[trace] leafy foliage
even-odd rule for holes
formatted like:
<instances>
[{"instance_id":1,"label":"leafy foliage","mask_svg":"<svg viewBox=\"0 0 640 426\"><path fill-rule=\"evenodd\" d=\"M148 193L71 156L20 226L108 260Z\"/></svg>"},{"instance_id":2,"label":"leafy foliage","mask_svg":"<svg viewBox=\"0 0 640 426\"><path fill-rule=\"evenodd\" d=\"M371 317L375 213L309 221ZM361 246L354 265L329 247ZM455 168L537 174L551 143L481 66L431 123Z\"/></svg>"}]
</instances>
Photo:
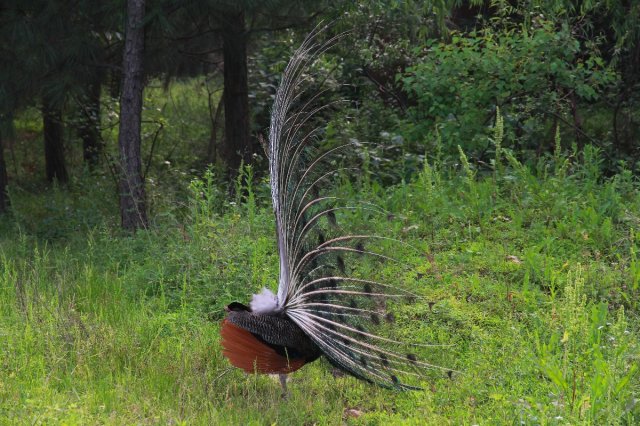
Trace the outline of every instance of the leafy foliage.
<instances>
[{"instance_id":1,"label":"leafy foliage","mask_svg":"<svg viewBox=\"0 0 640 426\"><path fill-rule=\"evenodd\" d=\"M423 48L421 62L407 69L401 78L405 87L416 99L416 105L411 108L411 121L406 130L413 140L430 139L437 127L445 147L450 149L459 143L482 159L489 147L490 125L495 114L495 106L501 107L505 118L505 145L520 150L542 150L553 143L553 132L548 131L550 124L565 120L576 98L588 102L597 101L615 80L615 74L605 66L597 51L585 51L567 26L556 28L554 22L539 18L528 28L502 23L497 28L487 27L477 32L453 33L450 42L431 41Z\"/></svg>"}]
</instances>

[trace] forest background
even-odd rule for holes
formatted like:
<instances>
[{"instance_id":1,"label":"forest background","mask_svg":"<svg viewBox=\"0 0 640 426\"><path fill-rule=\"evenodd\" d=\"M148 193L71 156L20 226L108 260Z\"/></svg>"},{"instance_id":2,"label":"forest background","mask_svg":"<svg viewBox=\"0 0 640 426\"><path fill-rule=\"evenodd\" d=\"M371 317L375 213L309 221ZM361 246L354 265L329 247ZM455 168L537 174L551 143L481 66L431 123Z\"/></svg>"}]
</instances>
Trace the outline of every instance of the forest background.
<instances>
[{"instance_id":1,"label":"forest background","mask_svg":"<svg viewBox=\"0 0 640 426\"><path fill-rule=\"evenodd\" d=\"M170 1L166 0L76 1L5 0L0 9L0 423L361 424L637 424L640 420L640 243L636 234L640 226L640 1L623 1L313 1ZM434 372L423 392L395 393L331 374L327 363L318 363L293 375L289 398L283 401L276 381L231 370L221 354L218 334L224 306L277 283L277 254L266 161L259 139L268 133L270 109L279 78L293 50L319 22L332 23L327 34L348 33L317 62L307 81L327 102L346 100L323 117L323 147L349 141L359 147L340 160L363 170L358 176L343 176L336 190L348 197L374 202L393 214L397 221L369 223L375 230L424 248L422 294L432 302L406 312L406 332L413 320L429 324L426 341L448 345L433 352L432 361L456 371L452 376Z\"/></svg>"}]
</instances>

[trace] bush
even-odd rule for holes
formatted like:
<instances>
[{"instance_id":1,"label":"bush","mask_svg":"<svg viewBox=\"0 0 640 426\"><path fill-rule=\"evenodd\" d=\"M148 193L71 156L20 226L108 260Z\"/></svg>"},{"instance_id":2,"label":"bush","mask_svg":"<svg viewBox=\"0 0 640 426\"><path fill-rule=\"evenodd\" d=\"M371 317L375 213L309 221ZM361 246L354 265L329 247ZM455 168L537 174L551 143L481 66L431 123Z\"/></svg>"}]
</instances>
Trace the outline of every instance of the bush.
<instances>
[{"instance_id":1,"label":"bush","mask_svg":"<svg viewBox=\"0 0 640 426\"><path fill-rule=\"evenodd\" d=\"M582 45L569 27L538 17L529 27L517 25L508 21L467 33L453 32L450 42L431 40L419 48L421 60L398 77L417 104L410 109L410 120L405 124L403 133L413 142L433 141L438 130L446 151L454 153L458 143L475 158L483 159L491 150L490 137L496 105L502 109L505 119L505 147L541 152L553 146L555 128L561 123L579 127L579 118L575 117L576 101L593 102L600 99L605 89L615 82L617 77L604 63L597 50Z\"/></svg>"}]
</instances>

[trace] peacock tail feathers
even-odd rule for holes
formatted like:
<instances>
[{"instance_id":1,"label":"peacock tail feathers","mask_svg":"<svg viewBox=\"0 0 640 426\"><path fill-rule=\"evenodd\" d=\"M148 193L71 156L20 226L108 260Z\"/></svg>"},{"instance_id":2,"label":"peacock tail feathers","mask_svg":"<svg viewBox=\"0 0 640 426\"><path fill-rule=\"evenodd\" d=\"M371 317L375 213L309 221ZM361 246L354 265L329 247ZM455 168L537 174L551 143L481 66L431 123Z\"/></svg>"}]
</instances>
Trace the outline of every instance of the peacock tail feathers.
<instances>
[{"instance_id":1,"label":"peacock tail feathers","mask_svg":"<svg viewBox=\"0 0 640 426\"><path fill-rule=\"evenodd\" d=\"M271 192L276 223L280 268L277 296L266 290L255 296L251 304L253 310L261 314L284 315L298 326L334 365L359 378L382 386L399 389L416 389L430 369L439 368L426 361L423 354L432 347L412 340L410 336L396 336L405 328L398 326L397 320L408 306L425 302L421 297L404 289L403 279L411 269L410 263L396 257L398 253L406 252L408 246L393 238L373 234L367 229L354 229L354 215L385 221L391 216L383 209L367 203L350 201L336 192L336 182L361 172L356 161L342 161L355 155L355 146L351 141L322 150L322 114L335 107L336 103L321 104L325 88L310 93L307 76L316 60L342 38L342 34L322 40L327 34L325 28L317 27L295 52L285 70L274 100L267 151L271 178ZM401 272L394 278L379 279L382 264Z\"/></svg>"}]
</instances>

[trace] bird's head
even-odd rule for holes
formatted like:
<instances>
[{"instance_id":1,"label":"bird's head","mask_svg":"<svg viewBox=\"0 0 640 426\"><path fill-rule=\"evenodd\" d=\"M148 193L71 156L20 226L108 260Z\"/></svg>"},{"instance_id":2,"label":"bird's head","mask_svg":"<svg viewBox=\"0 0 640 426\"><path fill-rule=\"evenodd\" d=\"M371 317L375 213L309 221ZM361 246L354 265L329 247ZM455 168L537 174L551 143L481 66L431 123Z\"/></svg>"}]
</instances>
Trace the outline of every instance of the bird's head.
<instances>
[{"instance_id":1,"label":"bird's head","mask_svg":"<svg viewBox=\"0 0 640 426\"><path fill-rule=\"evenodd\" d=\"M228 312L238 312L240 311L251 312L251 311L250 307L238 302L233 302L231 303L225 307L225 311Z\"/></svg>"}]
</instances>

